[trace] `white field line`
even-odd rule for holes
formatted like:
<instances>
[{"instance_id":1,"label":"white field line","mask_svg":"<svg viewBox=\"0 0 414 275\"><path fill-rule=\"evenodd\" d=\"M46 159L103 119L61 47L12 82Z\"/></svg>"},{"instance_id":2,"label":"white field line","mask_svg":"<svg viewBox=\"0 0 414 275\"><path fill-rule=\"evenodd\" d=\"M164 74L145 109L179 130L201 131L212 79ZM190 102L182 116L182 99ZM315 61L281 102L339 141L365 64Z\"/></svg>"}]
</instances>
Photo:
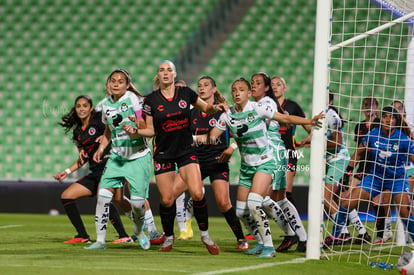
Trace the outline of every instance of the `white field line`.
<instances>
[{"instance_id":1,"label":"white field line","mask_svg":"<svg viewBox=\"0 0 414 275\"><path fill-rule=\"evenodd\" d=\"M24 225L20 225L18 224L16 225L8 225L0 226L0 229L5 229L9 228L20 227Z\"/></svg>"},{"instance_id":2,"label":"white field line","mask_svg":"<svg viewBox=\"0 0 414 275\"><path fill-rule=\"evenodd\" d=\"M235 272L239 272L244 271L253 270L257 271L258 269L271 267L276 266L289 264L302 263L306 261L306 258L298 258L288 261L268 263L267 263L250 266L241 267L229 269L225 269L207 272L197 273L194 274L201 275L212 275L228 273Z\"/></svg>"}]
</instances>

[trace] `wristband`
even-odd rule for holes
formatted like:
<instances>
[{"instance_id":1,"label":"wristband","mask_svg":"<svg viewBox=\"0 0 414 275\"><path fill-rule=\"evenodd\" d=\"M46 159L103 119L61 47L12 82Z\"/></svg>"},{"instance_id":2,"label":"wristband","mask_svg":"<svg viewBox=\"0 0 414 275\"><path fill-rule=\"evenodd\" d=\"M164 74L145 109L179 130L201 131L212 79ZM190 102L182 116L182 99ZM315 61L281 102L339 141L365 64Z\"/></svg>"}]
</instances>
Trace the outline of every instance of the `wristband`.
<instances>
[{"instance_id":1,"label":"wristband","mask_svg":"<svg viewBox=\"0 0 414 275\"><path fill-rule=\"evenodd\" d=\"M67 168L63 171L66 172L68 175L71 174L71 170L68 168Z\"/></svg>"},{"instance_id":2,"label":"wristband","mask_svg":"<svg viewBox=\"0 0 414 275\"><path fill-rule=\"evenodd\" d=\"M235 151L238 147L238 145L236 143L233 143L229 146L232 147Z\"/></svg>"},{"instance_id":3,"label":"wristband","mask_svg":"<svg viewBox=\"0 0 414 275\"><path fill-rule=\"evenodd\" d=\"M345 171L345 174L350 175L353 173L354 167L348 166L347 167Z\"/></svg>"}]
</instances>

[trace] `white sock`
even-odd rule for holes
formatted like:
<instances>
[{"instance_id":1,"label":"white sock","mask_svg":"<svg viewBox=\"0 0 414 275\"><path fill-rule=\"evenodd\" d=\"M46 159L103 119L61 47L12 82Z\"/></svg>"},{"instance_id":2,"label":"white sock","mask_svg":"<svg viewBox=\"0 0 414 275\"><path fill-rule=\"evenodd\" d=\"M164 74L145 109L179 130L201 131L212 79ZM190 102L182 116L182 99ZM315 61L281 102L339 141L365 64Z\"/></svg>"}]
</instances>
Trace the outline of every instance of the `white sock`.
<instances>
[{"instance_id":1,"label":"white sock","mask_svg":"<svg viewBox=\"0 0 414 275\"><path fill-rule=\"evenodd\" d=\"M145 198L132 195L130 201L132 209L133 214L134 230L134 234L138 237L142 238L141 237L143 233L142 227L144 223L145 217Z\"/></svg>"},{"instance_id":2,"label":"white sock","mask_svg":"<svg viewBox=\"0 0 414 275\"><path fill-rule=\"evenodd\" d=\"M271 196L267 196L264 198L263 205L263 209L269 217L271 217L279 226L284 232L286 236L293 236L296 234L290 226L282 210L278 204L269 197Z\"/></svg>"},{"instance_id":3,"label":"white sock","mask_svg":"<svg viewBox=\"0 0 414 275\"><path fill-rule=\"evenodd\" d=\"M149 232L158 232L154 221L153 214L151 209L145 211L145 223L147 227Z\"/></svg>"},{"instance_id":4,"label":"white sock","mask_svg":"<svg viewBox=\"0 0 414 275\"><path fill-rule=\"evenodd\" d=\"M105 243L107 227L108 219L109 221L109 216L110 202L112 201L113 193L106 189L102 188L98 190L98 196L96 208L95 222L96 228L96 232L97 242L101 243Z\"/></svg>"},{"instance_id":5,"label":"white sock","mask_svg":"<svg viewBox=\"0 0 414 275\"><path fill-rule=\"evenodd\" d=\"M283 211L291 227L295 232L299 239L299 241L303 241L302 242L307 240L307 234L305 230L301 220L298 212L294 205L286 198L283 199L277 202Z\"/></svg>"},{"instance_id":6,"label":"white sock","mask_svg":"<svg viewBox=\"0 0 414 275\"><path fill-rule=\"evenodd\" d=\"M358 232L358 234L365 234L366 232L366 230L360 219L358 214L356 210L354 208L348 215L349 220L354 227Z\"/></svg>"},{"instance_id":7,"label":"white sock","mask_svg":"<svg viewBox=\"0 0 414 275\"><path fill-rule=\"evenodd\" d=\"M256 193L250 192L248 195L247 203L249 210L251 214L255 220L257 225L258 231L261 236L262 237L264 246L269 247L273 247L273 243L270 229L269 224L266 213L264 212L262 208L263 198L262 196Z\"/></svg>"},{"instance_id":8,"label":"white sock","mask_svg":"<svg viewBox=\"0 0 414 275\"><path fill-rule=\"evenodd\" d=\"M176 200L176 218L177 222L180 232L186 231L186 223L185 225L186 218L185 199L185 192L183 192Z\"/></svg>"},{"instance_id":9,"label":"white sock","mask_svg":"<svg viewBox=\"0 0 414 275\"><path fill-rule=\"evenodd\" d=\"M247 202L243 201L238 201L237 199L236 204L236 215L243 223L248 232L253 236L259 244L263 244L263 240L257 229L257 225L247 206Z\"/></svg>"}]
</instances>

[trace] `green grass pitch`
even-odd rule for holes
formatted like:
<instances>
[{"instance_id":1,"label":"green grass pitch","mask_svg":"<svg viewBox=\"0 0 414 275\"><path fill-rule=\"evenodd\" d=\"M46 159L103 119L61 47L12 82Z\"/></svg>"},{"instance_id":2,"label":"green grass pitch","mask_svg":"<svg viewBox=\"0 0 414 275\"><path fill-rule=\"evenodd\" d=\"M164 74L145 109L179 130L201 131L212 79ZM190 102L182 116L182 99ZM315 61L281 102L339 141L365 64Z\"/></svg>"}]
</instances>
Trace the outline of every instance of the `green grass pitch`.
<instances>
[{"instance_id":1,"label":"green grass pitch","mask_svg":"<svg viewBox=\"0 0 414 275\"><path fill-rule=\"evenodd\" d=\"M36 214L12 214L2 213L0 217L0 274L153 274L250 274L254 273L263 274L366 274L375 272L375 274L397 274L397 270L385 271L369 267L364 261L360 264L348 263L343 259L339 262L336 257L332 257L328 260L305 260L305 253L290 252L286 253L278 253L274 259L261 259L254 256L247 256L241 251L235 250L236 242L223 217L210 217L209 233L221 248L221 254L214 256L209 254L200 240L199 232L193 221L194 239L185 241L176 241L173 250L167 253L160 253L157 246L153 246L147 251L143 251L137 243L131 244L112 244L111 241L117 237L114 229L110 224L107 235L107 242L108 246L106 250L92 251L83 249L84 244L64 244L63 241L69 239L75 235L74 229L65 215L53 216ZM83 215L84 222L92 239L95 235L93 215ZM282 233L272 221L272 231L275 247L279 245L282 239ZM132 232L132 224L123 216L123 221L128 232ZM157 227L161 229L159 217L156 217ZM250 240L251 246L255 242Z\"/></svg>"}]
</instances>

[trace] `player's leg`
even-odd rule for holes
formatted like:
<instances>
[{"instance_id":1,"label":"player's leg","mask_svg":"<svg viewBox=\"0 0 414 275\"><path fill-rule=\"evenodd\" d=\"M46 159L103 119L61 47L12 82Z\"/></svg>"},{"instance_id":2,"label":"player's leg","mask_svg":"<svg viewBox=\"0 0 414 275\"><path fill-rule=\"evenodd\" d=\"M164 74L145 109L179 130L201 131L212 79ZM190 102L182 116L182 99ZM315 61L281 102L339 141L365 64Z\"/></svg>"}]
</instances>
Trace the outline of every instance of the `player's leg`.
<instances>
[{"instance_id":1,"label":"player's leg","mask_svg":"<svg viewBox=\"0 0 414 275\"><path fill-rule=\"evenodd\" d=\"M201 179L201 174L198 163L188 162L187 163L188 159L182 161L179 165L179 171L182 178L187 185L190 194L193 200L194 214L198 224L200 231L202 241L207 248L210 254L219 254L220 249L216 244L211 238L208 232L208 219L207 202L203 193L203 183Z\"/></svg>"},{"instance_id":2,"label":"player's leg","mask_svg":"<svg viewBox=\"0 0 414 275\"><path fill-rule=\"evenodd\" d=\"M84 186L79 183L73 183L66 189L65 189L61 195L61 201L68 217L72 224L75 228L78 234L70 240L64 242L66 243L83 243L91 241L87 233L81 217L76 203L76 200L83 197L89 197L93 195L93 192Z\"/></svg>"},{"instance_id":3,"label":"player's leg","mask_svg":"<svg viewBox=\"0 0 414 275\"><path fill-rule=\"evenodd\" d=\"M190 237L187 233L186 226L186 216L185 193L186 189L187 191L187 186L186 184L182 179L179 173L178 172L175 176L174 181L174 196L177 197L176 202L176 214L177 222L180 233L179 237L176 239L180 240L184 240L191 239L192 237L192 233Z\"/></svg>"},{"instance_id":4,"label":"player's leg","mask_svg":"<svg viewBox=\"0 0 414 275\"><path fill-rule=\"evenodd\" d=\"M262 257L275 257L275 251L271 234L271 232L267 216L262 207L264 197L267 193L270 186L273 178L273 174L268 174L264 171L273 171L264 168L268 164L264 164L263 167L259 168L253 177L252 186L248 195L247 201L247 205L251 214L255 220L257 225L257 229L263 241L263 245L264 245L262 253L257 256Z\"/></svg>"}]
</instances>

